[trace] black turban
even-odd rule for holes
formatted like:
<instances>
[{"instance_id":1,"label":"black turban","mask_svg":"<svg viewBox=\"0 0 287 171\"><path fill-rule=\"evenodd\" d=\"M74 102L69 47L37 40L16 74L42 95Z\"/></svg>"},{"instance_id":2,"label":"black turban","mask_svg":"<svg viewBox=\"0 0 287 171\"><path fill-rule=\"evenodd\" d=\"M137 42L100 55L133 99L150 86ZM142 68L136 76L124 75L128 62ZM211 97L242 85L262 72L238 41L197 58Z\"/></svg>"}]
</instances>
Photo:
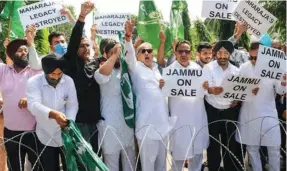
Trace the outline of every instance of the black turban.
<instances>
[{"instance_id":1,"label":"black turban","mask_svg":"<svg viewBox=\"0 0 287 171\"><path fill-rule=\"evenodd\" d=\"M49 74L53 72L54 70L58 68L62 70L62 72L65 67L65 63L66 63L64 58L59 58L54 54L50 54L42 58L42 68L45 74Z\"/></svg>"},{"instance_id":2,"label":"black turban","mask_svg":"<svg viewBox=\"0 0 287 171\"><path fill-rule=\"evenodd\" d=\"M13 61L13 57L17 51L19 47L21 47L23 45L27 46L28 45L26 40L24 39L16 39L12 41L7 45L6 53Z\"/></svg>"},{"instance_id":3,"label":"black turban","mask_svg":"<svg viewBox=\"0 0 287 171\"><path fill-rule=\"evenodd\" d=\"M231 41L226 40L222 40L220 41L216 44L214 48L214 52L218 52L220 49L221 48L223 47L224 48L231 54L233 53L234 49L234 47Z\"/></svg>"}]
</instances>

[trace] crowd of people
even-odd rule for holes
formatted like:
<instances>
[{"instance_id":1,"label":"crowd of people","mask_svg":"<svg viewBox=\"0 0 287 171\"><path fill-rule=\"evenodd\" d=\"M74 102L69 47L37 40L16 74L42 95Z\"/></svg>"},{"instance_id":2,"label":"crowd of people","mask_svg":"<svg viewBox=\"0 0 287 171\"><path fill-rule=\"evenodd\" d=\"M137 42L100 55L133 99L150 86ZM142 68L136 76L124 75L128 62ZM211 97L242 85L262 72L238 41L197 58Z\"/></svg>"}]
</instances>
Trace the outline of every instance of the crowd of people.
<instances>
[{"instance_id":1,"label":"crowd of people","mask_svg":"<svg viewBox=\"0 0 287 171\"><path fill-rule=\"evenodd\" d=\"M216 42L202 42L196 46L196 60L192 60L192 46L188 40L173 41L173 54L166 61L164 53L166 36L162 30L159 35L160 42L156 58L153 54L153 48L151 44L138 38L133 45L132 38L135 21L128 20L125 24L124 43L124 48L121 43L109 38L103 39L99 45L95 41L96 27L92 26L92 38L86 37L83 33L86 16L94 9L94 3L86 2L81 5L81 11L78 20L71 19L75 24L68 44L63 33L55 31L49 34L50 54L43 57L38 56L34 43L36 32L36 27L32 25L28 27L25 33L25 39L16 39L12 41L6 42L6 54L14 62L10 65L0 64L0 84L3 101L4 127L4 137L8 169L12 171L23 171L26 155L34 171L55 171L66 170L66 163L61 134L61 130L68 126L70 120L75 121L83 137L92 147L94 152L100 155L108 168L112 171L132 171L138 169L137 154L140 158L140 167L142 171L167 171L167 151L171 151L172 171L181 171L185 166L190 171L199 171L206 167L211 171L226 170L224 171L245 170L244 158L247 154L253 171L264 171L266 160L270 171L280 171L280 158L286 159L286 135L285 131L286 107L286 75L279 81L267 79L262 79L262 83L251 92L255 95L252 100L243 102L237 101L225 100L217 96L225 90L221 85L224 78L230 74L251 77L256 77L254 70L256 63L260 41L252 40L249 51L239 50L234 48L243 33L247 30L244 24L237 22L233 36L228 40L220 40ZM202 88L205 93L204 97L164 97L162 91L165 84L161 70L166 67L177 69L189 69L202 70L203 74ZM125 49L124 59L127 64L132 84L132 89L135 96L135 128L130 128L125 121L121 85L121 72L122 66L120 60L122 48ZM286 54L286 46L274 41L271 47L283 50ZM203 153L207 149L207 162L203 165ZM87 168L79 162L78 171L83 171ZM286 162L281 168L286 170ZM68 14L67 10L62 14Z\"/></svg>"}]
</instances>

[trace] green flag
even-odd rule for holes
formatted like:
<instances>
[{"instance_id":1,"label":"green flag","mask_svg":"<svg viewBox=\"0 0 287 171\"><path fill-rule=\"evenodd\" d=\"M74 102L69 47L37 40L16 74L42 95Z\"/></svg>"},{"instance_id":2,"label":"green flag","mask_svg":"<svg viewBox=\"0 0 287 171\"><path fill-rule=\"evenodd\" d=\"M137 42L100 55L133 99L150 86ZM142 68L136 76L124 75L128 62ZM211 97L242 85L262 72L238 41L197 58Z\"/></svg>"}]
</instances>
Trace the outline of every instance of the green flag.
<instances>
[{"instance_id":1,"label":"green flag","mask_svg":"<svg viewBox=\"0 0 287 171\"><path fill-rule=\"evenodd\" d=\"M171 34L173 39L182 40L184 40L184 33L183 16L183 12L187 10L187 4L185 0L173 0L172 3L170 15L170 24Z\"/></svg>"},{"instance_id":2,"label":"green flag","mask_svg":"<svg viewBox=\"0 0 287 171\"><path fill-rule=\"evenodd\" d=\"M158 36L161 28L161 24L163 20L163 18L161 14L157 9L155 4L153 0L141 0L139 4L139 11L138 16L137 29L138 33L145 42L148 42L152 44L154 50L157 51L160 41Z\"/></svg>"},{"instance_id":3,"label":"green flag","mask_svg":"<svg viewBox=\"0 0 287 171\"><path fill-rule=\"evenodd\" d=\"M130 128L134 128L135 126L135 108L134 104L135 100L135 97L132 91L132 85L131 78L129 73L128 66L124 59L124 55L125 51L123 41L123 36L121 32L119 34L119 40L122 45L121 60L121 89L123 108L124 118L126 123Z\"/></svg>"},{"instance_id":4,"label":"green flag","mask_svg":"<svg viewBox=\"0 0 287 171\"><path fill-rule=\"evenodd\" d=\"M64 147L64 151L66 160L67 168L68 171L78 171L77 162L83 164L81 165L85 166L86 170L93 171L109 171L109 170L99 157L93 151L91 146L85 141L76 125L73 121L69 120L69 124L62 132L63 143Z\"/></svg>"},{"instance_id":5,"label":"green flag","mask_svg":"<svg viewBox=\"0 0 287 171\"><path fill-rule=\"evenodd\" d=\"M12 21L10 27L10 40L13 40L17 38L23 38L24 36L24 31L22 25L20 21L20 18L18 12L18 8L19 8L25 5L25 2L23 1L7 1L4 8L1 13L0 15L0 19L1 18L10 24L10 17Z\"/></svg>"},{"instance_id":6,"label":"green flag","mask_svg":"<svg viewBox=\"0 0 287 171\"><path fill-rule=\"evenodd\" d=\"M172 42L177 39L178 40L184 40L185 38L184 16L184 13L187 12L187 4L185 0L173 0L172 3L170 14L170 21L169 28L165 29L165 33L167 38L165 44L165 56L170 56L172 53Z\"/></svg>"}]
</instances>

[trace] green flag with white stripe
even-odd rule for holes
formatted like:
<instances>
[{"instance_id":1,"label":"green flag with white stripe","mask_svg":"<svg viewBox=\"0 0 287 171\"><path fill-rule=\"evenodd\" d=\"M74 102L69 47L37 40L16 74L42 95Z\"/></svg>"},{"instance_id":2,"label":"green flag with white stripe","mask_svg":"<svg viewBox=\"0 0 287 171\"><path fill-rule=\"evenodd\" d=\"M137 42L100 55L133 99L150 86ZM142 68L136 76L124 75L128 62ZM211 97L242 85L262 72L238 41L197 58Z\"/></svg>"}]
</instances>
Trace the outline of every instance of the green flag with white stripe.
<instances>
[{"instance_id":1,"label":"green flag with white stripe","mask_svg":"<svg viewBox=\"0 0 287 171\"><path fill-rule=\"evenodd\" d=\"M123 37L122 33L119 33L119 40L122 45L121 60L121 89L123 108L124 118L126 123L130 128L134 128L135 126L135 107L134 102L135 97L132 91L132 85L131 78L129 73L128 66L124 59L125 50L123 42Z\"/></svg>"}]
</instances>

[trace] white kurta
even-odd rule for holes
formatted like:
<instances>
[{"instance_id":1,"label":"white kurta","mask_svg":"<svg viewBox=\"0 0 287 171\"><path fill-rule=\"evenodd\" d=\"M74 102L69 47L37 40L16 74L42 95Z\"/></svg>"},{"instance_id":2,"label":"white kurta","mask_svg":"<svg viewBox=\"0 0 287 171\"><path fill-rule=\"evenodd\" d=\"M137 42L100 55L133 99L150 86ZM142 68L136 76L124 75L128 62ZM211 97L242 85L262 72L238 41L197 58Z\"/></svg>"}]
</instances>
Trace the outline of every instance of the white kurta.
<instances>
[{"instance_id":1,"label":"white kurta","mask_svg":"<svg viewBox=\"0 0 287 171\"><path fill-rule=\"evenodd\" d=\"M171 116L177 116L177 121L173 131L170 135L171 143L171 147L172 155L174 160L183 160L192 158L196 154L202 154L203 150L207 148L209 143L209 136L207 119L207 115L205 110L204 101L203 97L199 98L191 97L169 97L169 108ZM197 69L202 69L199 65L194 62L190 61L190 65L186 68ZM170 67L175 68L184 68L176 60Z\"/></svg>"},{"instance_id":2,"label":"white kurta","mask_svg":"<svg viewBox=\"0 0 287 171\"><path fill-rule=\"evenodd\" d=\"M240 143L240 137L242 143L247 145L272 146L280 146L281 142L280 129L279 124L275 102L275 93L283 94L285 91L285 87L281 86L280 81L267 79L262 79L259 85L259 90L256 96L253 96L253 100L243 102L240 113L239 118L239 125L240 135L236 132L236 140ZM242 76L255 77L255 72L254 67L250 61L241 65L240 70L240 75Z\"/></svg>"},{"instance_id":3,"label":"white kurta","mask_svg":"<svg viewBox=\"0 0 287 171\"><path fill-rule=\"evenodd\" d=\"M147 67L141 62L136 60L136 58L132 43L128 41L125 46L127 50L126 58L125 59L128 65L132 80L133 85L133 89L136 95L136 137L141 140L145 138L145 137L154 140L160 140L168 135L168 134L174 126L177 118L172 118L168 116L168 112L167 105L165 98L159 86L159 80L161 79L161 75L156 65L154 65L152 69Z\"/></svg>"},{"instance_id":4,"label":"white kurta","mask_svg":"<svg viewBox=\"0 0 287 171\"><path fill-rule=\"evenodd\" d=\"M101 146L104 154L111 154L116 153L121 149L129 147L133 147L134 143L134 133L133 129L129 128L125 122L124 118L122 102L121 91L120 83L121 75L120 71L113 69L111 76L105 76L99 73L99 70L96 71L94 76L96 80L100 86L101 96L101 113L105 120L100 122L98 126L99 130L99 138L103 141Z\"/></svg>"}]
</instances>

